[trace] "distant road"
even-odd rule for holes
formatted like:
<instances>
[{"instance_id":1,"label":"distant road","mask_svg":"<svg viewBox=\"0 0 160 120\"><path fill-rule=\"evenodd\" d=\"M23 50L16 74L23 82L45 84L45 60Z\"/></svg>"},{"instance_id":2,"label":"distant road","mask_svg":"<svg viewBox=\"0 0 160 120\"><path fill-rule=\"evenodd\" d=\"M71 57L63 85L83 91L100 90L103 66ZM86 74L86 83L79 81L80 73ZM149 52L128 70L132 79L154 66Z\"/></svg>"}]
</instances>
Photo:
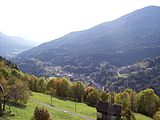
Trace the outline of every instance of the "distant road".
<instances>
[{"instance_id":1,"label":"distant road","mask_svg":"<svg viewBox=\"0 0 160 120\"><path fill-rule=\"evenodd\" d=\"M56 110L62 112L67 113L71 115L77 116L84 119L85 120L96 120L96 119L88 117L88 116L83 115L73 112L59 108L55 107L45 103L39 101L34 99L32 99L32 102L34 102L42 105Z\"/></svg>"}]
</instances>

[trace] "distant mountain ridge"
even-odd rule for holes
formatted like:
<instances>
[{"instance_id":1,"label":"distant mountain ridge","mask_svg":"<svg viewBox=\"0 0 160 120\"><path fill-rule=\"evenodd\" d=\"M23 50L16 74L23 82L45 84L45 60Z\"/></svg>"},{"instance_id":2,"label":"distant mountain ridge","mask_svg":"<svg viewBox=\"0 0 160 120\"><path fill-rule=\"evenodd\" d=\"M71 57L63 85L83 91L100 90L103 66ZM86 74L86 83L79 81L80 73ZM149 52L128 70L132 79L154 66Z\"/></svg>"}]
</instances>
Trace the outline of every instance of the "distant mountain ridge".
<instances>
[{"instance_id":1,"label":"distant mountain ridge","mask_svg":"<svg viewBox=\"0 0 160 120\"><path fill-rule=\"evenodd\" d=\"M60 66L66 71L70 73L81 74L79 75L90 76L93 80L95 79L94 75L99 69L101 65L106 64L110 66L109 68L116 68L133 64L146 58L153 58L160 55L160 7L154 6L150 6L142 9L137 10L131 13L121 17L113 21L103 23L92 28L83 31L73 32L55 40L45 43L33 48L18 55L15 61L23 71L33 74L41 76L42 75L50 76L53 74L52 72L48 74L45 68L56 66ZM100 79L94 80L98 83L106 84L109 78L105 76L101 75Z\"/></svg>"},{"instance_id":2,"label":"distant mountain ridge","mask_svg":"<svg viewBox=\"0 0 160 120\"><path fill-rule=\"evenodd\" d=\"M32 43L22 38L18 37L14 37L8 36L0 32L0 55L8 58L14 57L20 53L25 50L27 50L33 47Z\"/></svg>"},{"instance_id":3,"label":"distant mountain ridge","mask_svg":"<svg viewBox=\"0 0 160 120\"><path fill-rule=\"evenodd\" d=\"M90 55L103 54L103 56L108 58L103 59L117 65L118 62L120 65L124 65L122 62L120 63L116 60L113 59L113 57L119 57L119 55L123 56L123 54L125 58L130 57L127 51L131 52L135 52L135 55L139 54L139 52L143 52L147 51L148 48L151 53L151 49L156 46L155 45L159 44L160 23L159 22L160 18L160 14L159 13L160 9L159 7L151 6L152 7L147 7L143 9L141 9L130 14L122 17L114 21L104 23L90 29L78 32L74 32L60 38L56 40L42 44L41 45L23 53L18 56L20 57L22 56L27 58L31 57L39 59L43 61L49 61L52 59L56 59L57 54L58 52L58 56L65 55L70 56L70 54L76 55L76 57L78 53L81 57L81 54L88 54ZM132 60L125 60L125 63L129 64L135 62L136 60L134 59ZM145 55L148 53L144 53L140 58L149 57L149 55ZM153 49L157 49L156 51L160 50L159 46ZM46 54L51 54L50 57L46 57L48 55ZM46 56L44 57L43 58L44 53ZM112 59L108 59L109 56ZM111 53L115 54L113 56ZM137 50L134 49L136 48ZM35 55L36 52L36 57Z\"/></svg>"}]
</instances>

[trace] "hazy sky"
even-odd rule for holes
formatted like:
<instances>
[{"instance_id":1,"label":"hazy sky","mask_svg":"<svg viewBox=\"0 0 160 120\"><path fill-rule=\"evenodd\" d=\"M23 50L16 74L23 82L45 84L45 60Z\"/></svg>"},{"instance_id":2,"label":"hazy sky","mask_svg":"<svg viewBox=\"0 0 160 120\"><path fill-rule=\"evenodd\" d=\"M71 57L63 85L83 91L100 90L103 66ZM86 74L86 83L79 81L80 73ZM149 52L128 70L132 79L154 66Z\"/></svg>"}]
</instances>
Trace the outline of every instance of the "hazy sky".
<instances>
[{"instance_id":1,"label":"hazy sky","mask_svg":"<svg viewBox=\"0 0 160 120\"><path fill-rule=\"evenodd\" d=\"M9 35L14 36L18 36L41 43L45 41L49 41L68 33L72 31L76 31L86 29L94 26L103 22L106 22L115 19L119 17L135 10L146 6L153 5L160 6L160 0L0 0L0 32Z\"/></svg>"}]
</instances>

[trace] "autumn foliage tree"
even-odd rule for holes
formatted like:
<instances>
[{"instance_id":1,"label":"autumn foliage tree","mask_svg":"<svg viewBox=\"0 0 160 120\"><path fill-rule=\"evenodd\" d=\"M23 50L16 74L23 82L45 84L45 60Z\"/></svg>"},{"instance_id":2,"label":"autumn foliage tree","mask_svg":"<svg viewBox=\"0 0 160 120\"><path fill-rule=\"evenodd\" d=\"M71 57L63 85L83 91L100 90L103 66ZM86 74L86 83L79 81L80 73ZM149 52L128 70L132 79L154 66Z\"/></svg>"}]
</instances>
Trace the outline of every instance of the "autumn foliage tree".
<instances>
[{"instance_id":1,"label":"autumn foliage tree","mask_svg":"<svg viewBox=\"0 0 160 120\"><path fill-rule=\"evenodd\" d=\"M86 100L87 104L91 105L92 106L96 106L96 103L101 100L100 92L98 90L94 90L92 91L86 96Z\"/></svg>"},{"instance_id":2,"label":"autumn foliage tree","mask_svg":"<svg viewBox=\"0 0 160 120\"><path fill-rule=\"evenodd\" d=\"M45 92L46 86L46 82L45 78L42 77L38 79L37 86L37 91L43 93Z\"/></svg>"},{"instance_id":3,"label":"autumn foliage tree","mask_svg":"<svg viewBox=\"0 0 160 120\"><path fill-rule=\"evenodd\" d=\"M109 93L108 93L104 91L99 92L101 93L101 100L105 102L109 102Z\"/></svg>"},{"instance_id":4,"label":"autumn foliage tree","mask_svg":"<svg viewBox=\"0 0 160 120\"><path fill-rule=\"evenodd\" d=\"M30 90L28 86L28 79L25 78L26 74L21 72L16 65L13 64L5 59L1 57L0 60L0 83L3 87L3 94L1 94L1 110L5 111L5 107L8 102L13 103L13 102L17 104L25 105L27 102L31 94Z\"/></svg>"},{"instance_id":5,"label":"autumn foliage tree","mask_svg":"<svg viewBox=\"0 0 160 120\"><path fill-rule=\"evenodd\" d=\"M154 92L152 89L145 89L147 90L140 91L137 95L137 108L138 112L148 115L153 116L154 114L158 109L158 103L159 105L158 101L159 103L158 97Z\"/></svg>"},{"instance_id":6,"label":"autumn foliage tree","mask_svg":"<svg viewBox=\"0 0 160 120\"><path fill-rule=\"evenodd\" d=\"M78 82L73 83L72 88L72 95L75 100L79 102L83 101L84 100L85 92L85 88L84 84L80 81L76 81Z\"/></svg>"},{"instance_id":7,"label":"autumn foliage tree","mask_svg":"<svg viewBox=\"0 0 160 120\"><path fill-rule=\"evenodd\" d=\"M115 103L123 105L122 106L123 110L130 108L131 106L130 96L129 96L128 92L124 91L125 92L119 93L115 96Z\"/></svg>"},{"instance_id":8,"label":"autumn foliage tree","mask_svg":"<svg viewBox=\"0 0 160 120\"><path fill-rule=\"evenodd\" d=\"M60 85L61 92L60 95L62 97L69 97L70 96L71 86L72 85L70 81L68 79L64 78L62 78Z\"/></svg>"},{"instance_id":9,"label":"autumn foliage tree","mask_svg":"<svg viewBox=\"0 0 160 120\"><path fill-rule=\"evenodd\" d=\"M134 108L136 105L134 105L134 104L136 100L135 96L133 96L134 94L133 95L134 92L130 89L126 89L126 90L120 93L116 94L115 99L115 103L117 104L121 104L123 109L122 112L121 116L122 114L122 120L135 120L135 116L133 112L132 111L132 105L133 105L134 110L135 109L137 108Z\"/></svg>"}]
</instances>

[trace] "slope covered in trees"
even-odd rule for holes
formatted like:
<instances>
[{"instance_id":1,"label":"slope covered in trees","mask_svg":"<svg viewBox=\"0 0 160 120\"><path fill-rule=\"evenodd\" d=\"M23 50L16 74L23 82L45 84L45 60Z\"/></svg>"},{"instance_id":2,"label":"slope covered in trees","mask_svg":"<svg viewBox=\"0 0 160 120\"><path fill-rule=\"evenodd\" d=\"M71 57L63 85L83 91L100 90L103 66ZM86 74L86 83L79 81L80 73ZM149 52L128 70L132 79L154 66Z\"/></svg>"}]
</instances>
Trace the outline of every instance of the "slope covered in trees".
<instances>
[{"instance_id":1,"label":"slope covered in trees","mask_svg":"<svg viewBox=\"0 0 160 120\"><path fill-rule=\"evenodd\" d=\"M28 100L30 95L31 95L31 92L28 86L28 82L26 78L26 74L22 73L17 67L15 64L13 64L5 59L1 57L0 58L0 83L1 87L0 100L0 112L1 116L5 111L6 107L6 104L11 103L17 104L24 105L26 104Z\"/></svg>"},{"instance_id":2,"label":"slope covered in trees","mask_svg":"<svg viewBox=\"0 0 160 120\"><path fill-rule=\"evenodd\" d=\"M142 90L146 88L150 88L154 89L157 94L160 95L160 56L158 56L154 58L153 59L149 58L143 60L132 65L129 65L125 67L122 67L117 69L118 72L119 73L114 76L115 81L110 83L106 85L106 88L110 87L108 86L112 87L112 89L116 91L120 91L127 88L131 88L136 91Z\"/></svg>"}]
</instances>

